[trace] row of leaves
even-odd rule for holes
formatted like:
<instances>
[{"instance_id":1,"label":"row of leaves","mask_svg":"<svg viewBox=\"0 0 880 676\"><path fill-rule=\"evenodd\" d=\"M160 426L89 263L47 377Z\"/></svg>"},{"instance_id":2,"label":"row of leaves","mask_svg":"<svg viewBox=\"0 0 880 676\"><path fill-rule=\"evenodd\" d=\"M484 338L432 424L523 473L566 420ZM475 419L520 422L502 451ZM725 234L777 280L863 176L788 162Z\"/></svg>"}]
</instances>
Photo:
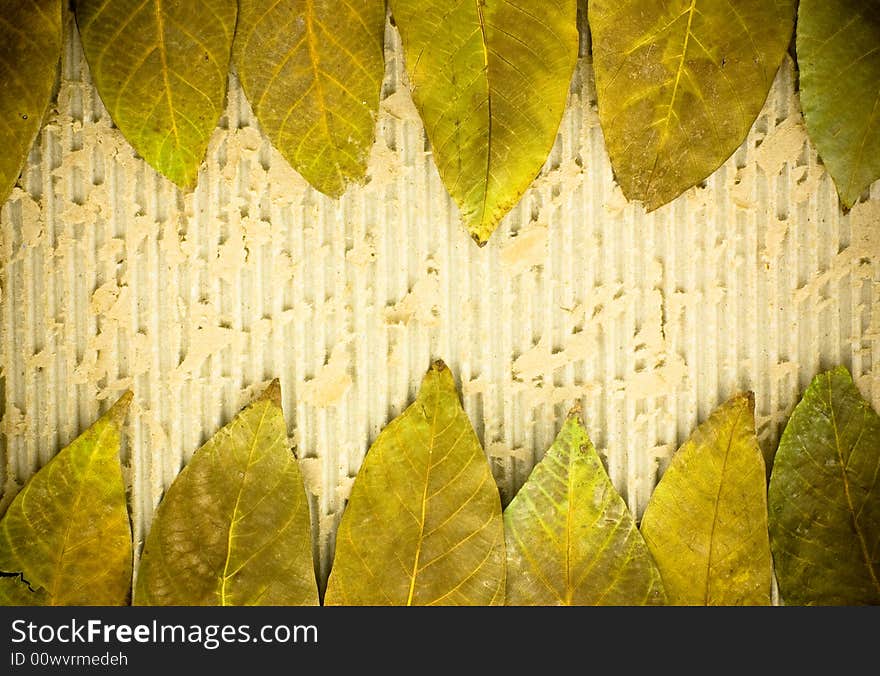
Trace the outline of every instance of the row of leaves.
<instances>
[{"instance_id":1,"label":"row of leaves","mask_svg":"<svg viewBox=\"0 0 880 676\"><path fill-rule=\"evenodd\" d=\"M375 131L384 66L385 0L195 0L171 3L160 0L76 0L76 19L96 87L115 124L148 163L185 190L195 186L209 140L224 108L230 59L263 130L285 158L318 190L334 198L365 177ZM641 0L589 0L588 9L600 119L615 174L626 197L654 210L710 176L741 144L760 112L795 29L796 0L676 0L648 3ZM453 3L436 0L389 0L388 5L401 35L413 99L421 115L439 173L474 240L483 245L538 174L556 139L578 53L577 0L481 0ZM801 0L797 14L797 48L802 103L808 132L836 183L842 203L849 208L880 174L880 123L875 94L880 86L880 0ZM62 45L62 0L0 0L0 143L7 150L0 160L0 203L7 200L50 102Z\"/></svg>"},{"instance_id":2,"label":"row of leaves","mask_svg":"<svg viewBox=\"0 0 880 676\"><path fill-rule=\"evenodd\" d=\"M488 462L460 402L451 371L439 361L427 372L416 400L378 435L359 471L337 532L335 556L324 600L326 605L643 605L770 605L773 562L784 601L789 604L880 604L880 488L880 417L860 395L848 371L841 367L816 377L795 409L781 437L768 488L763 457L756 438L753 395L738 394L716 409L678 450L651 497L639 528L613 485L576 411L571 413L554 442L504 512ZM197 451L164 495L143 548L133 601L145 605L313 605L320 602L313 566L309 507L298 463L290 449L277 382ZM0 600L4 604L127 604L131 593L132 542L119 454L120 429L131 397L128 393L83 434L36 473L14 499L0 524Z\"/></svg>"}]
</instances>

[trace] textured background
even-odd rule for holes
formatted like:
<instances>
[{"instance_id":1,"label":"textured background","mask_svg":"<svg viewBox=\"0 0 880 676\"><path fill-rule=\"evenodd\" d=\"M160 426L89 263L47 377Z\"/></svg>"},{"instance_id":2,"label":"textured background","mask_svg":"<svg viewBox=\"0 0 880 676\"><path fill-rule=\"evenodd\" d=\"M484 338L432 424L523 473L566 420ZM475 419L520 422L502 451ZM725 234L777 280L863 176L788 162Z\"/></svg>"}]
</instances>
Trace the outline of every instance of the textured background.
<instances>
[{"instance_id":1,"label":"textured background","mask_svg":"<svg viewBox=\"0 0 880 676\"><path fill-rule=\"evenodd\" d=\"M334 202L311 190L264 139L233 76L227 113L214 136L195 193L184 195L137 158L101 107L69 16L59 96L12 197L2 208L0 346L4 499L129 387L136 395L123 443L138 552L163 491L193 452L272 378L280 377L289 429L312 493L316 556L323 579L329 571L335 527L364 454L382 426L408 404L432 358L445 359L461 384L465 407L485 447L505 501L511 497L552 440L570 405L581 400L589 431L629 506L640 516L658 476L677 446L716 404L740 389L755 391L760 440L768 458L801 391L819 369L842 363L850 367L864 395L880 404L880 185L847 216L841 212L832 183L805 137L791 62L784 63L762 114L741 149L704 184L650 215L624 199L614 182L598 123L590 63L581 59L555 149L541 176L483 250L469 240L439 179L402 75L397 36L389 27L388 69L368 183Z\"/></svg>"}]
</instances>

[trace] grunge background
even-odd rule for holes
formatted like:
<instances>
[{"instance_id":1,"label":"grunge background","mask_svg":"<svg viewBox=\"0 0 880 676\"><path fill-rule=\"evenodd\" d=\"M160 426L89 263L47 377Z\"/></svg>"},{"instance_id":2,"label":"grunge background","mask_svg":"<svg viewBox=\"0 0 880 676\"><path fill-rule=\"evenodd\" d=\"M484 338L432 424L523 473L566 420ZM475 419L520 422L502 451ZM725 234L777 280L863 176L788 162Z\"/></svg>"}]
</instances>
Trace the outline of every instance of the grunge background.
<instances>
[{"instance_id":1,"label":"grunge background","mask_svg":"<svg viewBox=\"0 0 880 676\"><path fill-rule=\"evenodd\" d=\"M754 390L761 444L768 458L799 395L818 370L841 363L850 368L863 394L880 408L880 186L872 187L872 199L843 214L832 183L804 132L790 59L783 64L763 112L742 148L709 180L652 214L626 201L615 183L598 123L589 57L581 58L555 148L542 174L483 250L470 240L439 178L403 76L397 33L389 27L387 76L367 183L334 202L308 187L262 136L233 75L227 113L215 133L195 191L185 195L137 158L100 104L68 14L60 94L11 199L1 208L0 337L4 503L37 468L93 421L128 387L136 394L123 442L137 550L161 495L194 450L275 377L281 378L285 414L310 492L322 584L330 568L335 528L363 456L380 429L409 403L432 359L445 359L459 380L464 405L488 454L505 502L511 498L553 439L571 405L580 400L590 435L608 465L611 478L638 518L673 451L712 408L738 390Z\"/></svg>"}]
</instances>

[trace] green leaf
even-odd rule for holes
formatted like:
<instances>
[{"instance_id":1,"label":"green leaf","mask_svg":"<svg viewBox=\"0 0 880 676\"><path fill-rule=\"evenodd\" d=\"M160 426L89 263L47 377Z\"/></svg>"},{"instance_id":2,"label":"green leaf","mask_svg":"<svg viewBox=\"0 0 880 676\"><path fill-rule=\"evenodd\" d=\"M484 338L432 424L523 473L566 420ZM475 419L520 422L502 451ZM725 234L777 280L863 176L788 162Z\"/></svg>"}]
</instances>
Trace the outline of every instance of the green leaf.
<instances>
[{"instance_id":1,"label":"green leaf","mask_svg":"<svg viewBox=\"0 0 880 676\"><path fill-rule=\"evenodd\" d=\"M461 212L463 222L477 243L484 245L504 215L516 204L541 169L554 143L567 100L570 79L576 64L578 47L577 0L559 0L549 3L536 0L474 0L454 3L438 0L390 0L390 5L402 38L414 102L420 111L440 176Z\"/></svg>"},{"instance_id":2,"label":"green leaf","mask_svg":"<svg viewBox=\"0 0 880 676\"><path fill-rule=\"evenodd\" d=\"M665 596L659 572L623 500L616 491L576 412L572 412L552 445L520 491L504 511L507 558L507 605L646 605L663 604Z\"/></svg>"},{"instance_id":3,"label":"green leaf","mask_svg":"<svg viewBox=\"0 0 880 676\"><path fill-rule=\"evenodd\" d=\"M788 605L835 605L880 604L880 492L877 481L880 470L880 417L862 397L847 370L840 368L816 376L795 409L783 433L774 462L769 488L770 530L775 568L782 598Z\"/></svg>"},{"instance_id":4,"label":"green leaf","mask_svg":"<svg viewBox=\"0 0 880 676\"><path fill-rule=\"evenodd\" d=\"M114 122L139 154L159 172L185 190L194 187L209 140L223 111L237 8L235 0L87 0L77 0L76 15L85 54L97 89Z\"/></svg>"},{"instance_id":5,"label":"green leaf","mask_svg":"<svg viewBox=\"0 0 880 676\"><path fill-rule=\"evenodd\" d=\"M772 567L767 522L766 476L764 460L755 435L754 397L749 393L735 396L716 409L679 449L652 495L643 517L641 531L659 567L670 603L677 605L770 605Z\"/></svg>"},{"instance_id":6,"label":"green leaf","mask_svg":"<svg viewBox=\"0 0 880 676\"><path fill-rule=\"evenodd\" d=\"M318 595L312 556L309 509L300 467L288 444L287 429L280 403L280 387L275 380L265 393L202 446L174 481L161 502L147 538L137 576L135 603L141 605L317 605Z\"/></svg>"},{"instance_id":7,"label":"green leaf","mask_svg":"<svg viewBox=\"0 0 880 676\"><path fill-rule=\"evenodd\" d=\"M342 3L332 0L241 0L235 43L235 60L242 87L250 100L261 127L292 166L320 191L332 197L341 196L349 183L363 181L374 138L384 66L385 5L383 0L357 0Z\"/></svg>"},{"instance_id":8,"label":"green leaf","mask_svg":"<svg viewBox=\"0 0 880 676\"><path fill-rule=\"evenodd\" d=\"M0 524L0 605L127 605L130 595L132 571L132 538L122 471L119 457L121 428L132 397L130 392L124 395L96 422L34 474L12 501Z\"/></svg>"},{"instance_id":9,"label":"green leaf","mask_svg":"<svg viewBox=\"0 0 880 676\"><path fill-rule=\"evenodd\" d=\"M880 178L880 0L801 0L798 12L797 45L801 101L808 133L836 184L841 201L847 207L852 207L871 183Z\"/></svg>"},{"instance_id":10,"label":"green leaf","mask_svg":"<svg viewBox=\"0 0 880 676\"><path fill-rule=\"evenodd\" d=\"M504 598L505 562L504 535L499 494L483 450L460 403L451 372L442 362L436 362L426 374L415 402L383 429L370 449L354 483L350 501L342 517L336 539L336 552L325 599L326 605L502 605Z\"/></svg>"},{"instance_id":11,"label":"green leaf","mask_svg":"<svg viewBox=\"0 0 880 676\"><path fill-rule=\"evenodd\" d=\"M656 209L711 175L742 143L761 110L790 41L794 24L795 0L589 0L589 13L600 120L617 180L627 198L644 202L648 211Z\"/></svg>"},{"instance_id":12,"label":"green leaf","mask_svg":"<svg viewBox=\"0 0 880 676\"><path fill-rule=\"evenodd\" d=\"M6 201L20 174L48 107L57 75L62 43L61 0L0 0L0 146L4 149L0 156L0 206Z\"/></svg>"}]
</instances>

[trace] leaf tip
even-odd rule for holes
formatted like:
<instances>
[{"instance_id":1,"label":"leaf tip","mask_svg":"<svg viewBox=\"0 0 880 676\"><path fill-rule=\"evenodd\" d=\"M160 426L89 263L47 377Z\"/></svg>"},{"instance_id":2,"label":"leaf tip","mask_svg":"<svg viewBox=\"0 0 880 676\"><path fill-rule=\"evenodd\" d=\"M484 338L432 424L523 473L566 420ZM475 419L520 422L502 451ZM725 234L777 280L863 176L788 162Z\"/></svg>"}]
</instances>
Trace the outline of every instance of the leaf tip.
<instances>
[{"instance_id":1,"label":"leaf tip","mask_svg":"<svg viewBox=\"0 0 880 676\"><path fill-rule=\"evenodd\" d=\"M485 247L488 242L488 238L484 238L478 233L472 233L471 237L478 247L482 248Z\"/></svg>"},{"instance_id":2,"label":"leaf tip","mask_svg":"<svg viewBox=\"0 0 880 676\"><path fill-rule=\"evenodd\" d=\"M734 394L725 402L719 406L716 410L722 410L733 411L741 409L745 409L751 412L754 417L755 405L755 395L753 391L749 390Z\"/></svg>"},{"instance_id":3,"label":"leaf tip","mask_svg":"<svg viewBox=\"0 0 880 676\"><path fill-rule=\"evenodd\" d=\"M657 190L651 189L650 192L645 194L642 199L642 204L646 214L652 213L674 200L676 198L661 194ZM683 195L683 192L678 193Z\"/></svg>"},{"instance_id":4,"label":"leaf tip","mask_svg":"<svg viewBox=\"0 0 880 676\"><path fill-rule=\"evenodd\" d=\"M567 419L576 419L577 421L581 421L582 415L582 407L580 401L576 401L572 406L569 411L567 415Z\"/></svg>"},{"instance_id":5,"label":"leaf tip","mask_svg":"<svg viewBox=\"0 0 880 676\"><path fill-rule=\"evenodd\" d=\"M847 191L839 190L838 195L841 208L844 214L848 214L859 201L862 193L853 194Z\"/></svg>"},{"instance_id":6,"label":"leaf tip","mask_svg":"<svg viewBox=\"0 0 880 676\"><path fill-rule=\"evenodd\" d=\"M144 159L155 171L167 180L183 194L187 194L194 191L198 183L198 176L200 169L200 165L193 171L187 167L179 167L172 164L163 163L157 159L154 162L153 158L145 156Z\"/></svg>"},{"instance_id":7,"label":"leaf tip","mask_svg":"<svg viewBox=\"0 0 880 676\"><path fill-rule=\"evenodd\" d=\"M121 426L127 414L133 399L133 392L127 389L117 400L105 414L107 419L114 424Z\"/></svg>"},{"instance_id":8,"label":"leaf tip","mask_svg":"<svg viewBox=\"0 0 880 676\"><path fill-rule=\"evenodd\" d=\"M280 379L274 378L262 393L261 398L269 401L280 407L282 401Z\"/></svg>"},{"instance_id":9,"label":"leaf tip","mask_svg":"<svg viewBox=\"0 0 880 676\"><path fill-rule=\"evenodd\" d=\"M326 181L322 182L318 185L313 184L309 181L310 184L327 197L334 200L340 199L348 189L349 185L349 181L340 181L332 184Z\"/></svg>"},{"instance_id":10,"label":"leaf tip","mask_svg":"<svg viewBox=\"0 0 880 676\"><path fill-rule=\"evenodd\" d=\"M828 370L827 373L828 376L837 377L841 377L851 381L853 380L852 374L846 366L842 365L839 365L835 367Z\"/></svg>"},{"instance_id":11,"label":"leaf tip","mask_svg":"<svg viewBox=\"0 0 880 676\"><path fill-rule=\"evenodd\" d=\"M437 387L447 390L456 390L455 381L451 370L442 359L436 359L431 365L422 382L423 388L430 383L432 387Z\"/></svg>"}]
</instances>

